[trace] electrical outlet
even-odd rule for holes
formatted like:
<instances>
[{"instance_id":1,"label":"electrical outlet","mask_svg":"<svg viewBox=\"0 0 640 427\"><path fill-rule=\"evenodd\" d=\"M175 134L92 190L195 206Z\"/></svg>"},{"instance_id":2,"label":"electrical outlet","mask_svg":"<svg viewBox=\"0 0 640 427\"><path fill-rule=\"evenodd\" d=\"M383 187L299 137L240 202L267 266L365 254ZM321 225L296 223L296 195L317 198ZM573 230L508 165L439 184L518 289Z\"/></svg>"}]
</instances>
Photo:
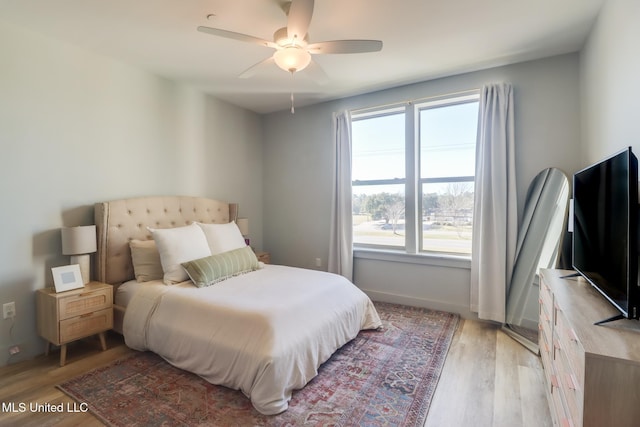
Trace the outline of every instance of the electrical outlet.
<instances>
[{"instance_id":1,"label":"electrical outlet","mask_svg":"<svg viewBox=\"0 0 640 427\"><path fill-rule=\"evenodd\" d=\"M21 352L20 346L16 345L9 348L9 354L12 356L17 354Z\"/></svg>"},{"instance_id":2,"label":"electrical outlet","mask_svg":"<svg viewBox=\"0 0 640 427\"><path fill-rule=\"evenodd\" d=\"M15 317L16 313L15 306L15 302L11 302L3 304L3 319L6 319Z\"/></svg>"},{"instance_id":3,"label":"electrical outlet","mask_svg":"<svg viewBox=\"0 0 640 427\"><path fill-rule=\"evenodd\" d=\"M318 267L322 267L322 259L320 258L316 258L315 261L315 266Z\"/></svg>"}]
</instances>

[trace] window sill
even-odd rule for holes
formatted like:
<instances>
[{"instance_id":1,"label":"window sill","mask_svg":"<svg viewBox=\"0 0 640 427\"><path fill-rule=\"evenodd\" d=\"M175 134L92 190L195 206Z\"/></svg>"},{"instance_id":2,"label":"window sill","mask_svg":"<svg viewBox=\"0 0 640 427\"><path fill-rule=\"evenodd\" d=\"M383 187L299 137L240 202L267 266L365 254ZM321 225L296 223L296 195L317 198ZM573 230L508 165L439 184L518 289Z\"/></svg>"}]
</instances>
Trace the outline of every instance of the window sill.
<instances>
[{"instance_id":1,"label":"window sill","mask_svg":"<svg viewBox=\"0 0 640 427\"><path fill-rule=\"evenodd\" d=\"M399 251L364 248L354 248L354 259L365 259L425 265L454 268L471 269L471 258L466 256L426 254L427 253L411 254Z\"/></svg>"}]
</instances>

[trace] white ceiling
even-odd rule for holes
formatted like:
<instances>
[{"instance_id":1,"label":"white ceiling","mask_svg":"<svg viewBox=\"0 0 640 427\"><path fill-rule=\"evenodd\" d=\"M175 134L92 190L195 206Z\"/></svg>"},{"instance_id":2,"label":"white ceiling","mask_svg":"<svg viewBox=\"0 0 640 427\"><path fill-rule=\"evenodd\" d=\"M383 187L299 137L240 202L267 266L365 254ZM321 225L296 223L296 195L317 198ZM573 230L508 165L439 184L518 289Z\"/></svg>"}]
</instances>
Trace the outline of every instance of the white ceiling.
<instances>
[{"instance_id":1,"label":"white ceiling","mask_svg":"<svg viewBox=\"0 0 640 427\"><path fill-rule=\"evenodd\" d=\"M192 85L223 100L259 113L265 113L289 108L289 91L295 91L296 105L300 106L459 73L576 51L581 48L604 0L317 0L309 32L310 42L341 39L376 39L384 41L382 52L348 55L317 55L313 57L329 77L328 82L320 84L306 76L304 70L292 77L274 65L249 79L236 78L242 71L271 55L272 49L197 32L195 27L202 25L243 33L272 41L274 30L286 25L286 17L280 6L280 0L0 0L0 19L123 61L170 79Z\"/></svg>"}]
</instances>

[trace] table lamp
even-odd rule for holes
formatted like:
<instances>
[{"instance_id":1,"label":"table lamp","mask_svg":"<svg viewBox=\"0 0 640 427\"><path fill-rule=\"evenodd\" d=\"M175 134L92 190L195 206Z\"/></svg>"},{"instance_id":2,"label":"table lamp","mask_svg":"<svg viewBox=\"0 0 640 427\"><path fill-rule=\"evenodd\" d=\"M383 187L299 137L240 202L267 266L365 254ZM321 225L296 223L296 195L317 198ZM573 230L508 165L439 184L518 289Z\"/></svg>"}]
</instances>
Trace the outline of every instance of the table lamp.
<instances>
[{"instance_id":1,"label":"table lamp","mask_svg":"<svg viewBox=\"0 0 640 427\"><path fill-rule=\"evenodd\" d=\"M90 254L96 252L97 248L96 237L96 225L68 227L62 228L62 251L64 255L71 255L70 260L70 264L79 264L84 285L89 282L91 277L90 266Z\"/></svg>"}]
</instances>

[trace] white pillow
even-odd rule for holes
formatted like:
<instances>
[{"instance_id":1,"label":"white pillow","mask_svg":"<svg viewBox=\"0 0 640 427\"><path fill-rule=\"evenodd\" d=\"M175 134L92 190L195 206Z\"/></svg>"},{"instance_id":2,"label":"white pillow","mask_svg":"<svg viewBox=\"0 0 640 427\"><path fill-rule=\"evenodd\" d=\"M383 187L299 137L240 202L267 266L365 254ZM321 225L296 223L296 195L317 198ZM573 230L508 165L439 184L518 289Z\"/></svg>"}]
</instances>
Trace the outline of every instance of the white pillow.
<instances>
[{"instance_id":1,"label":"white pillow","mask_svg":"<svg viewBox=\"0 0 640 427\"><path fill-rule=\"evenodd\" d=\"M238 227L234 221L226 224L210 224L196 223L203 231L211 251L211 255L214 255L245 247L246 243Z\"/></svg>"},{"instance_id":2,"label":"white pillow","mask_svg":"<svg viewBox=\"0 0 640 427\"><path fill-rule=\"evenodd\" d=\"M194 224L188 226L164 229L156 229L148 228L152 235L156 243L164 273L164 283L170 285L182 282L189 279L188 275L180 263L182 263L209 256L211 255L207 240L201 228Z\"/></svg>"}]
</instances>

